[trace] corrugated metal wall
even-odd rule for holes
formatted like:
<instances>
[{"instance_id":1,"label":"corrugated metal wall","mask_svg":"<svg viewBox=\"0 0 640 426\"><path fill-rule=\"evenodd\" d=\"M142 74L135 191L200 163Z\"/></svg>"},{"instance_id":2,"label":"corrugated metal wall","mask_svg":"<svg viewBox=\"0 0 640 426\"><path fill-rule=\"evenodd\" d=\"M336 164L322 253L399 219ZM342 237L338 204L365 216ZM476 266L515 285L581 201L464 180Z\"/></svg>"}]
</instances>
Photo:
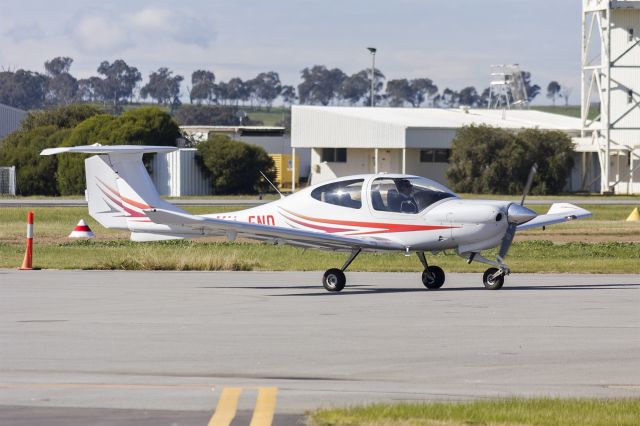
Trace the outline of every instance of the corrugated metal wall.
<instances>
[{"instance_id":1,"label":"corrugated metal wall","mask_svg":"<svg viewBox=\"0 0 640 426\"><path fill-rule=\"evenodd\" d=\"M299 148L338 147L389 148L401 148L405 146L405 126L353 117L318 108L293 107L292 116L292 146Z\"/></svg>"},{"instance_id":2,"label":"corrugated metal wall","mask_svg":"<svg viewBox=\"0 0 640 426\"><path fill-rule=\"evenodd\" d=\"M15 108L10 107L6 105L0 104L0 140L4 138L8 134L16 130L19 126L22 119L26 116L26 112Z\"/></svg>"},{"instance_id":3,"label":"corrugated metal wall","mask_svg":"<svg viewBox=\"0 0 640 426\"><path fill-rule=\"evenodd\" d=\"M173 197L188 196L202 196L212 194L212 187L211 180L205 176L196 161L196 156L197 150L194 148L187 148L164 154L156 154L152 162L152 179L160 194Z\"/></svg>"}]
</instances>

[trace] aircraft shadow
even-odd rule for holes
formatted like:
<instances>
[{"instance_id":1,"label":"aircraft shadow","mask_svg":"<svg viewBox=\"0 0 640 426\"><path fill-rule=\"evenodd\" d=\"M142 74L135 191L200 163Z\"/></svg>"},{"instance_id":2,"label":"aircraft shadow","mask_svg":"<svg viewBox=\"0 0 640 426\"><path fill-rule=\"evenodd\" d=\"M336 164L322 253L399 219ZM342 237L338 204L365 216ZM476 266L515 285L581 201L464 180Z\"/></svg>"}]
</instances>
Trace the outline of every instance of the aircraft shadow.
<instances>
[{"instance_id":1,"label":"aircraft shadow","mask_svg":"<svg viewBox=\"0 0 640 426\"><path fill-rule=\"evenodd\" d=\"M382 288L364 285L354 286L348 286L341 292L332 293L323 290L316 293L299 293L277 294L270 295L276 297L307 296L313 297L320 296L326 297L371 294L382 294L423 292L440 293L466 291L487 291L483 286L471 287L467 287L443 288L435 290L429 290L425 288ZM622 289L627 290L635 288L640 288L640 283L610 283L606 284L565 285L520 286L516 287L505 286L499 291L584 291ZM274 289L297 289L301 288L310 289L318 289L318 286L291 287L284 286L272 287ZM350 290L355 287L361 287L360 289ZM255 287L258 288L267 288L265 287Z\"/></svg>"}]
</instances>

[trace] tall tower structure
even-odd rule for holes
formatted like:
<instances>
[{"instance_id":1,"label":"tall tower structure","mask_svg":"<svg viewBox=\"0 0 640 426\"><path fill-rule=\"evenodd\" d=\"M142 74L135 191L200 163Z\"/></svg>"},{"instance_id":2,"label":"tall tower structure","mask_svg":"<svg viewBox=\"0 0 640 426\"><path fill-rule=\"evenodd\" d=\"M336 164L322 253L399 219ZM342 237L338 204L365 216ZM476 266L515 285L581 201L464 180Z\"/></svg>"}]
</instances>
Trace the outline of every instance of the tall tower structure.
<instances>
[{"instance_id":1,"label":"tall tower structure","mask_svg":"<svg viewBox=\"0 0 640 426\"><path fill-rule=\"evenodd\" d=\"M503 65L491 65L491 76L492 78L489 89L489 97L488 108L498 108L502 106L508 109L512 107L522 109L528 107L528 97L522 74L518 64L513 64Z\"/></svg>"},{"instance_id":2,"label":"tall tower structure","mask_svg":"<svg viewBox=\"0 0 640 426\"><path fill-rule=\"evenodd\" d=\"M582 83L581 98L582 138L591 136L592 145L597 153L600 166L600 181L601 193L640 193L640 0L583 0L582 21ZM593 108L598 108L599 112L594 118L590 119Z\"/></svg>"}]
</instances>

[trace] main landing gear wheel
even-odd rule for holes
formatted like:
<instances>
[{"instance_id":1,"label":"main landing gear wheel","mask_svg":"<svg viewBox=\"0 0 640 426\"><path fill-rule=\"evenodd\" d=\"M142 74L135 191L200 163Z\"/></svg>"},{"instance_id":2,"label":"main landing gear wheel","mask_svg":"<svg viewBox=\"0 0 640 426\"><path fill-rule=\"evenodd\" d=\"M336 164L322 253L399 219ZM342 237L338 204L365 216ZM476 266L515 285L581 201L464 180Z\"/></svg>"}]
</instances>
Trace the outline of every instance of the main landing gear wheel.
<instances>
[{"instance_id":1,"label":"main landing gear wheel","mask_svg":"<svg viewBox=\"0 0 640 426\"><path fill-rule=\"evenodd\" d=\"M484 273L483 278L483 282L486 289L493 290L498 290L503 287L504 281L504 274L501 274L496 277L493 276L500 271L496 268L488 268Z\"/></svg>"},{"instance_id":2,"label":"main landing gear wheel","mask_svg":"<svg viewBox=\"0 0 640 426\"><path fill-rule=\"evenodd\" d=\"M323 276L323 285L325 289L331 292L338 292L344 289L346 282L346 278L344 273L341 269L333 268L326 271Z\"/></svg>"},{"instance_id":3,"label":"main landing gear wheel","mask_svg":"<svg viewBox=\"0 0 640 426\"><path fill-rule=\"evenodd\" d=\"M436 266L430 266L422 272L422 281L425 287L429 289L436 289L441 288L445 281L445 273L440 267Z\"/></svg>"}]
</instances>

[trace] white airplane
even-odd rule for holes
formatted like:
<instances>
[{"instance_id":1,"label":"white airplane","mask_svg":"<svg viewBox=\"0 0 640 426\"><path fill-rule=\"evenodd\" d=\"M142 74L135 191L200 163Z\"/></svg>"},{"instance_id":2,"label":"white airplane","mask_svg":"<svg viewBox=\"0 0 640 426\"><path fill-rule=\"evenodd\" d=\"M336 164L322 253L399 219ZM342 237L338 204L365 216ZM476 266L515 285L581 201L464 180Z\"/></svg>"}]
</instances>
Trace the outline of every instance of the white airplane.
<instances>
[{"instance_id":1,"label":"white airplane","mask_svg":"<svg viewBox=\"0 0 640 426\"><path fill-rule=\"evenodd\" d=\"M96 145L46 149L40 154L78 153L97 154L85 160L88 208L91 216L105 227L130 231L132 241L154 241L220 235L233 242L238 236L271 243L349 252L349 256L342 267L328 269L321 280L326 290L333 292L341 291L346 285L345 271L360 252L400 251L408 255L414 251L424 267L422 282L429 289L438 289L445 283L445 274L441 268L427 263L425 252L436 253L452 249L469 263L476 261L490 265L483 275L484 287L494 290L500 289L510 271L504 260L517 230L539 227L591 216L589 211L568 203L554 203L546 214L539 215L523 205L535 171L530 174L521 203L490 200L463 200L443 185L422 177L398 174L372 174L343 177L316 185L264 205L243 210L219 214L193 215L161 199L142 162L142 155L146 153L163 153L173 151L176 147L138 146L104 146ZM496 261L482 257L480 251L500 246Z\"/></svg>"}]
</instances>

